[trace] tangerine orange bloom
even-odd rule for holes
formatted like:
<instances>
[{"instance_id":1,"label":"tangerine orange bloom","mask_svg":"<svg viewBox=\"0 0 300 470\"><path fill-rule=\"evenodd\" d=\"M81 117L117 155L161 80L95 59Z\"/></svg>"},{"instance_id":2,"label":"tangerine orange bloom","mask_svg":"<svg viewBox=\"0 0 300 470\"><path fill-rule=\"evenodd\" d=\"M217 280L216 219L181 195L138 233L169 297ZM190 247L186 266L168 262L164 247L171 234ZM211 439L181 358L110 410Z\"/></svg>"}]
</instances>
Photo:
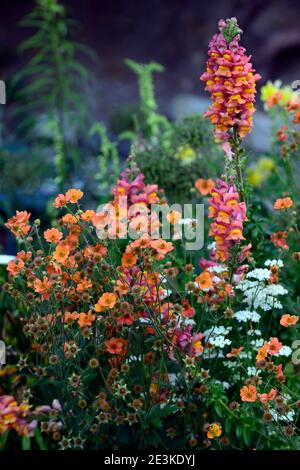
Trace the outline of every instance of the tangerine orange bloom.
<instances>
[{"instance_id":1,"label":"tangerine orange bloom","mask_svg":"<svg viewBox=\"0 0 300 470\"><path fill-rule=\"evenodd\" d=\"M44 237L47 242L52 243L56 243L62 239L63 235L59 230L55 228L53 228L46 230L44 233Z\"/></svg>"},{"instance_id":2,"label":"tangerine orange bloom","mask_svg":"<svg viewBox=\"0 0 300 470\"><path fill-rule=\"evenodd\" d=\"M80 315L78 312L74 311L75 312L65 312L62 319L64 323L68 323L68 324L73 322L79 319Z\"/></svg>"},{"instance_id":3,"label":"tangerine orange bloom","mask_svg":"<svg viewBox=\"0 0 300 470\"><path fill-rule=\"evenodd\" d=\"M31 214L26 211L16 211L16 215L9 219L5 224L6 227L17 237L22 237L26 235L27 235L30 230L30 228L29 219Z\"/></svg>"},{"instance_id":4,"label":"tangerine orange bloom","mask_svg":"<svg viewBox=\"0 0 300 470\"><path fill-rule=\"evenodd\" d=\"M25 265L23 261L21 259L18 259L9 261L7 266L7 270L12 276L16 276L17 275L21 272Z\"/></svg>"},{"instance_id":5,"label":"tangerine orange bloom","mask_svg":"<svg viewBox=\"0 0 300 470\"><path fill-rule=\"evenodd\" d=\"M289 250L289 246L287 245L286 240L288 236L288 232L286 231L278 231L280 232L276 232L271 235L271 240L273 244L279 248L286 249L284 250Z\"/></svg>"},{"instance_id":6,"label":"tangerine orange bloom","mask_svg":"<svg viewBox=\"0 0 300 470\"><path fill-rule=\"evenodd\" d=\"M34 281L33 285L34 291L40 294L41 294L44 299L48 299L49 297L49 291L51 287L52 284L50 280L45 276L44 275L43 280L37 279Z\"/></svg>"},{"instance_id":7,"label":"tangerine orange bloom","mask_svg":"<svg viewBox=\"0 0 300 470\"><path fill-rule=\"evenodd\" d=\"M195 280L199 285L199 287L203 290L211 288L213 284L213 281L211 275L208 271L204 271L198 277L197 276Z\"/></svg>"},{"instance_id":8,"label":"tangerine orange bloom","mask_svg":"<svg viewBox=\"0 0 300 470\"><path fill-rule=\"evenodd\" d=\"M269 401L273 400L277 394L277 393L276 389L273 388L269 391L271 392L266 393L258 394L259 399L261 403L265 404Z\"/></svg>"},{"instance_id":9,"label":"tangerine orange bloom","mask_svg":"<svg viewBox=\"0 0 300 470\"><path fill-rule=\"evenodd\" d=\"M203 179L201 178L196 180L195 185L196 189L198 190L201 195L206 196L211 193L215 185L214 181L211 179Z\"/></svg>"},{"instance_id":10,"label":"tangerine orange bloom","mask_svg":"<svg viewBox=\"0 0 300 470\"><path fill-rule=\"evenodd\" d=\"M169 214L166 215L166 218L168 222L172 225L174 225L180 221L181 217L181 213L177 211L172 210Z\"/></svg>"},{"instance_id":11,"label":"tangerine orange bloom","mask_svg":"<svg viewBox=\"0 0 300 470\"><path fill-rule=\"evenodd\" d=\"M220 436L222 433L222 427L217 423L211 423L209 427L207 432L207 436L209 439L213 439Z\"/></svg>"},{"instance_id":12,"label":"tangerine orange bloom","mask_svg":"<svg viewBox=\"0 0 300 470\"><path fill-rule=\"evenodd\" d=\"M77 221L76 217L69 213L67 214L65 214L61 219L64 224L69 225L76 224L77 222Z\"/></svg>"},{"instance_id":13,"label":"tangerine orange bloom","mask_svg":"<svg viewBox=\"0 0 300 470\"><path fill-rule=\"evenodd\" d=\"M95 321L96 317L92 312L90 309L87 314L83 312L82 312L79 314L78 323L81 329L82 328L87 326L91 326L94 321Z\"/></svg>"},{"instance_id":14,"label":"tangerine orange bloom","mask_svg":"<svg viewBox=\"0 0 300 470\"><path fill-rule=\"evenodd\" d=\"M173 244L162 239L158 239L156 240L152 240L150 244L152 248L156 250L158 253L159 254L164 255L173 250L174 249Z\"/></svg>"},{"instance_id":15,"label":"tangerine orange bloom","mask_svg":"<svg viewBox=\"0 0 300 470\"><path fill-rule=\"evenodd\" d=\"M271 355L277 354L280 350L282 347L282 343L275 337L271 337L269 342L268 345L268 353Z\"/></svg>"},{"instance_id":16,"label":"tangerine orange bloom","mask_svg":"<svg viewBox=\"0 0 300 470\"><path fill-rule=\"evenodd\" d=\"M241 400L247 402L255 402L257 398L257 391L256 387L250 384L249 386L243 386L240 390L240 392Z\"/></svg>"},{"instance_id":17,"label":"tangerine orange bloom","mask_svg":"<svg viewBox=\"0 0 300 470\"><path fill-rule=\"evenodd\" d=\"M81 215L81 219L87 222L91 222L93 218L95 215L95 211L93 210L88 210L84 211Z\"/></svg>"},{"instance_id":18,"label":"tangerine orange bloom","mask_svg":"<svg viewBox=\"0 0 300 470\"><path fill-rule=\"evenodd\" d=\"M69 246L63 243L61 243L57 245L53 254L53 259L57 262L61 264L64 264L69 256L70 251Z\"/></svg>"},{"instance_id":19,"label":"tangerine orange bloom","mask_svg":"<svg viewBox=\"0 0 300 470\"><path fill-rule=\"evenodd\" d=\"M104 293L99 299L97 303L94 306L96 312L101 312L106 309L112 309L115 305L117 301L117 295L114 293Z\"/></svg>"},{"instance_id":20,"label":"tangerine orange bloom","mask_svg":"<svg viewBox=\"0 0 300 470\"><path fill-rule=\"evenodd\" d=\"M285 314L281 316L280 323L283 327L288 327L294 325L298 322L299 318L299 317L295 315Z\"/></svg>"},{"instance_id":21,"label":"tangerine orange bloom","mask_svg":"<svg viewBox=\"0 0 300 470\"><path fill-rule=\"evenodd\" d=\"M65 196L66 195L60 194L54 199L53 206L58 209L63 207L67 205L67 200Z\"/></svg>"},{"instance_id":22,"label":"tangerine orange bloom","mask_svg":"<svg viewBox=\"0 0 300 470\"><path fill-rule=\"evenodd\" d=\"M238 348L232 348L230 352L226 354L226 357L230 358L238 356L240 354L244 348L242 347Z\"/></svg>"},{"instance_id":23,"label":"tangerine orange bloom","mask_svg":"<svg viewBox=\"0 0 300 470\"><path fill-rule=\"evenodd\" d=\"M125 355L126 354L127 346L128 341L122 338L118 338L115 337L111 338L105 342L106 350L108 352L111 354Z\"/></svg>"},{"instance_id":24,"label":"tangerine orange bloom","mask_svg":"<svg viewBox=\"0 0 300 470\"><path fill-rule=\"evenodd\" d=\"M257 361L261 361L265 359L267 356L268 347L268 343L266 342L264 342L263 346L261 346L258 350L258 352L256 358Z\"/></svg>"},{"instance_id":25,"label":"tangerine orange bloom","mask_svg":"<svg viewBox=\"0 0 300 470\"><path fill-rule=\"evenodd\" d=\"M81 190L72 188L67 191L65 197L66 195L66 198L67 202L74 204L78 202L83 196L84 194Z\"/></svg>"},{"instance_id":26,"label":"tangerine orange bloom","mask_svg":"<svg viewBox=\"0 0 300 470\"><path fill-rule=\"evenodd\" d=\"M273 206L275 210L281 210L290 208L293 204L293 200L289 197L284 197L286 198L278 198L275 202Z\"/></svg>"},{"instance_id":27,"label":"tangerine orange bloom","mask_svg":"<svg viewBox=\"0 0 300 470\"><path fill-rule=\"evenodd\" d=\"M128 253L124 253L122 257L122 266L127 267L135 266L137 262L137 258L133 253L127 252Z\"/></svg>"}]
</instances>

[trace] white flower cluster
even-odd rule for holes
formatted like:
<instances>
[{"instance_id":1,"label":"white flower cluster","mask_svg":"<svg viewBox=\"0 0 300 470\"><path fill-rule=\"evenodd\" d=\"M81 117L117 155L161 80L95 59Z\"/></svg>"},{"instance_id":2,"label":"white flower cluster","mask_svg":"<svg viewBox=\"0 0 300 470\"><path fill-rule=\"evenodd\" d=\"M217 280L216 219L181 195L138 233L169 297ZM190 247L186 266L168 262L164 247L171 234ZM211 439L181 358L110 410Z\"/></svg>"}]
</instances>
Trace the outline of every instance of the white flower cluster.
<instances>
[{"instance_id":1,"label":"white flower cluster","mask_svg":"<svg viewBox=\"0 0 300 470\"><path fill-rule=\"evenodd\" d=\"M264 265L267 267L273 266L277 265L279 268L283 267L284 264L283 264L282 260L278 260L274 259L273 260L269 260L265 261Z\"/></svg>"},{"instance_id":2,"label":"white flower cluster","mask_svg":"<svg viewBox=\"0 0 300 470\"><path fill-rule=\"evenodd\" d=\"M230 345L232 341L225 337L229 334L230 330L231 331L232 327L228 327L226 328L223 326L217 326L209 329L204 332L204 336L207 341L211 344L215 346L220 348L224 348L226 345Z\"/></svg>"},{"instance_id":3,"label":"white flower cluster","mask_svg":"<svg viewBox=\"0 0 300 470\"><path fill-rule=\"evenodd\" d=\"M259 322L259 321L261 317L256 311L244 310L236 312L235 313L233 317L239 322L245 322L250 321L255 322Z\"/></svg>"},{"instance_id":4,"label":"white flower cluster","mask_svg":"<svg viewBox=\"0 0 300 470\"><path fill-rule=\"evenodd\" d=\"M270 271L266 268L257 268L247 273L245 280L241 281L236 287L236 289L240 290L244 293L244 298L243 302L246 303L250 311L257 313L256 310L260 309L264 311L269 311L274 308L281 309L283 308L281 303L278 297L283 296L289 292L284 287L279 284L267 284L267 282L270 277ZM274 261L267 261L271 266ZM279 265L279 261L273 260ZM253 318L258 318L255 314ZM239 320L243 322L247 320Z\"/></svg>"}]
</instances>

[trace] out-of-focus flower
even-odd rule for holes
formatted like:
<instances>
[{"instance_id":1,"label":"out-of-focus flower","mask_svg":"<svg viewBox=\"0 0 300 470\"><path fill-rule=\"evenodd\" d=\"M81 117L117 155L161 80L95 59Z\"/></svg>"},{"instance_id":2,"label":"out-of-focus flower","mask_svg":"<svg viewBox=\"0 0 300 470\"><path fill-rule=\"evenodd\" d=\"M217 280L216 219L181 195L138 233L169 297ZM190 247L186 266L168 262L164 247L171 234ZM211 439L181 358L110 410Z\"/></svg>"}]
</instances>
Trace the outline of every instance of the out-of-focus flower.
<instances>
[{"instance_id":1,"label":"out-of-focus flower","mask_svg":"<svg viewBox=\"0 0 300 470\"><path fill-rule=\"evenodd\" d=\"M265 109L269 109L277 105L281 105L283 106L287 104L289 100L295 99L297 95L295 91L291 87L287 85L282 87L282 83L279 79L274 82L268 81L265 85L261 87L261 99L265 104Z\"/></svg>"},{"instance_id":2,"label":"out-of-focus flower","mask_svg":"<svg viewBox=\"0 0 300 470\"><path fill-rule=\"evenodd\" d=\"M290 208L293 204L293 200L289 197L284 197L286 198L278 198L274 203L273 207L277 210L281 210Z\"/></svg>"},{"instance_id":3,"label":"out-of-focus flower","mask_svg":"<svg viewBox=\"0 0 300 470\"><path fill-rule=\"evenodd\" d=\"M289 250L289 246L287 245L286 240L288 236L288 232L286 231L278 231L280 232L276 232L271 235L271 240L276 247L284 249L286 250Z\"/></svg>"},{"instance_id":4,"label":"out-of-focus flower","mask_svg":"<svg viewBox=\"0 0 300 470\"><path fill-rule=\"evenodd\" d=\"M211 179L206 179L200 178L196 180L195 185L196 189L198 190L201 195L206 196L211 193L211 192L215 185L214 181Z\"/></svg>"},{"instance_id":5,"label":"out-of-focus flower","mask_svg":"<svg viewBox=\"0 0 300 470\"><path fill-rule=\"evenodd\" d=\"M206 82L205 89L211 93L212 105L205 114L210 120L214 126L214 134L217 142L228 142L230 136L230 132L235 126L240 138L244 138L250 131L252 126L252 115L255 111L254 107L256 88L256 81L260 79L260 75L256 74L250 61L251 57L246 55L246 50L239 43L241 30L239 29L236 18L230 18L225 21L220 19L219 26L220 33L214 35L209 45L209 57L206 72L201 75L200 79Z\"/></svg>"},{"instance_id":6,"label":"out-of-focus flower","mask_svg":"<svg viewBox=\"0 0 300 470\"><path fill-rule=\"evenodd\" d=\"M19 405L13 396L6 395L2 395L0 398L0 435L7 431L11 429L15 430L19 435L24 436L29 436L33 435L33 432L37 425L37 420L30 420L32 414L30 410L31 406L26 403L20 403Z\"/></svg>"},{"instance_id":7,"label":"out-of-focus flower","mask_svg":"<svg viewBox=\"0 0 300 470\"><path fill-rule=\"evenodd\" d=\"M299 318L299 316L287 314L283 314L280 320L280 324L284 327L288 327L294 325L298 322Z\"/></svg>"},{"instance_id":8,"label":"out-of-focus flower","mask_svg":"<svg viewBox=\"0 0 300 470\"><path fill-rule=\"evenodd\" d=\"M176 153L175 152L175 157L183 163L186 164L188 164L196 160L197 154L193 148L188 144L184 144L184 145L179 146Z\"/></svg>"},{"instance_id":9,"label":"out-of-focus flower","mask_svg":"<svg viewBox=\"0 0 300 470\"><path fill-rule=\"evenodd\" d=\"M262 157L253 165L247 168L246 172L246 176L249 183L254 187L259 187L270 177L272 173L275 168L275 162L270 158L266 157Z\"/></svg>"}]
</instances>

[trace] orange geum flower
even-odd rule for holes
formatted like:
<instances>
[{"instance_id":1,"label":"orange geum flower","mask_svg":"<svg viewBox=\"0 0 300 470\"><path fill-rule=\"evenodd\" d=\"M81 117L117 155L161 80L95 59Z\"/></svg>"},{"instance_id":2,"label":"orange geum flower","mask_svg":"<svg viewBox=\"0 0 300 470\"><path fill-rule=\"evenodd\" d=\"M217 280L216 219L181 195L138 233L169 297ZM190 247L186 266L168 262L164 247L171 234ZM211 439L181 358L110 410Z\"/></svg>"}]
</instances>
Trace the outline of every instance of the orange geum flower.
<instances>
[{"instance_id":1,"label":"orange geum flower","mask_svg":"<svg viewBox=\"0 0 300 470\"><path fill-rule=\"evenodd\" d=\"M67 205L67 200L65 196L66 195L60 194L54 199L53 206L56 208L61 208Z\"/></svg>"},{"instance_id":2,"label":"orange geum flower","mask_svg":"<svg viewBox=\"0 0 300 470\"><path fill-rule=\"evenodd\" d=\"M47 242L52 243L56 243L61 240L63 236L62 232L61 232L55 228L53 228L46 230L44 233L44 237Z\"/></svg>"},{"instance_id":3,"label":"orange geum flower","mask_svg":"<svg viewBox=\"0 0 300 470\"><path fill-rule=\"evenodd\" d=\"M114 293L104 293L99 299L97 303L94 306L96 312L101 312L106 309L111 309L115 306L117 299L117 295Z\"/></svg>"},{"instance_id":4,"label":"orange geum flower","mask_svg":"<svg viewBox=\"0 0 300 470\"><path fill-rule=\"evenodd\" d=\"M37 279L33 282L33 285L34 291L40 294L41 294L44 299L48 299L49 297L49 291L51 287L52 284L50 280L45 276L44 275L43 280Z\"/></svg>"},{"instance_id":5,"label":"orange geum flower","mask_svg":"<svg viewBox=\"0 0 300 470\"><path fill-rule=\"evenodd\" d=\"M25 265L23 261L20 259L18 259L9 261L7 267L7 271L13 276L17 275L21 272Z\"/></svg>"},{"instance_id":6,"label":"orange geum flower","mask_svg":"<svg viewBox=\"0 0 300 470\"><path fill-rule=\"evenodd\" d=\"M74 311L75 312L65 312L62 318L63 322L66 323L72 323L77 320L79 319L80 315L78 312Z\"/></svg>"},{"instance_id":7,"label":"orange geum flower","mask_svg":"<svg viewBox=\"0 0 300 470\"><path fill-rule=\"evenodd\" d=\"M207 431L207 436L209 439L213 439L220 436L222 434L222 430L221 426L217 423L211 423Z\"/></svg>"},{"instance_id":8,"label":"orange geum flower","mask_svg":"<svg viewBox=\"0 0 300 470\"><path fill-rule=\"evenodd\" d=\"M130 267L135 266L137 262L137 258L133 253L127 252L128 253L124 253L122 257L122 266L126 267Z\"/></svg>"},{"instance_id":9,"label":"orange geum flower","mask_svg":"<svg viewBox=\"0 0 300 470\"><path fill-rule=\"evenodd\" d=\"M276 389L271 388L270 392L266 393L258 394L259 399L261 403L265 404L274 399L277 394L277 393Z\"/></svg>"},{"instance_id":10,"label":"orange geum flower","mask_svg":"<svg viewBox=\"0 0 300 470\"><path fill-rule=\"evenodd\" d=\"M280 232L276 232L271 235L271 240L273 244L279 248L286 249L284 250L289 250L289 247L286 242L286 238L288 237L288 232L286 231L278 231Z\"/></svg>"},{"instance_id":11,"label":"orange geum flower","mask_svg":"<svg viewBox=\"0 0 300 470\"><path fill-rule=\"evenodd\" d=\"M201 195L206 196L211 193L215 185L214 181L211 179L205 179L201 178L196 180L195 185L196 189L198 190Z\"/></svg>"},{"instance_id":12,"label":"orange geum flower","mask_svg":"<svg viewBox=\"0 0 300 470\"><path fill-rule=\"evenodd\" d=\"M264 342L263 346L261 346L258 350L258 352L256 358L257 361L261 361L265 359L267 357L268 347L268 343L266 342Z\"/></svg>"},{"instance_id":13,"label":"orange geum flower","mask_svg":"<svg viewBox=\"0 0 300 470\"><path fill-rule=\"evenodd\" d=\"M295 315L285 314L281 316L280 323L283 327L288 327L294 325L298 322L299 318L299 317Z\"/></svg>"},{"instance_id":14,"label":"orange geum flower","mask_svg":"<svg viewBox=\"0 0 300 470\"><path fill-rule=\"evenodd\" d=\"M53 259L57 262L61 264L64 264L69 256L70 251L69 246L63 243L61 243L57 245L53 254Z\"/></svg>"},{"instance_id":15,"label":"orange geum flower","mask_svg":"<svg viewBox=\"0 0 300 470\"><path fill-rule=\"evenodd\" d=\"M79 314L78 323L81 329L87 326L91 326L94 321L95 321L96 317L92 312L90 309L87 314L83 312L82 312Z\"/></svg>"},{"instance_id":16,"label":"orange geum flower","mask_svg":"<svg viewBox=\"0 0 300 470\"><path fill-rule=\"evenodd\" d=\"M158 253L159 254L164 255L173 250L174 249L173 244L162 239L158 239L156 240L152 240L150 244L152 248L156 250Z\"/></svg>"},{"instance_id":17,"label":"orange geum flower","mask_svg":"<svg viewBox=\"0 0 300 470\"><path fill-rule=\"evenodd\" d=\"M88 210L84 211L81 215L81 219L87 222L91 222L93 218L95 215L95 211L93 210Z\"/></svg>"},{"instance_id":18,"label":"orange geum flower","mask_svg":"<svg viewBox=\"0 0 300 470\"><path fill-rule=\"evenodd\" d=\"M28 234L29 230L30 232L30 228L29 219L31 214L26 211L16 211L16 214L5 223L5 226L17 237L22 237Z\"/></svg>"},{"instance_id":19,"label":"orange geum flower","mask_svg":"<svg viewBox=\"0 0 300 470\"><path fill-rule=\"evenodd\" d=\"M245 348L241 347L239 348L232 348L230 352L226 354L226 357L230 358L238 356L243 350Z\"/></svg>"},{"instance_id":20,"label":"orange geum flower","mask_svg":"<svg viewBox=\"0 0 300 470\"><path fill-rule=\"evenodd\" d=\"M200 289L204 290L212 288L213 282L211 275L208 271L204 271L198 277L197 276L195 280L199 285Z\"/></svg>"},{"instance_id":21,"label":"orange geum flower","mask_svg":"<svg viewBox=\"0 0 300 470\"><path fill-rule=\"evenodd\" d=\"M275 210L281 210L289 208L293 205L293 201L290 197L287 197L283 198L278 198L275 202L273 206Z\"/></svg>"},{"instance_id":22,"label":"orange geum flower","mask_svg":"<svg viewBox=\"0 0 300 470\"><path fill-rule=\"evenodd\" d=\"M77 292L83 292L91 288L92 287L92 283L91 281L87 279L83 279L78 283L76 288Z\"/></svg>"},{"instance_id":23,"label":"orange geum flower","mask_svg":"<svg viewBox=\"0 0 300 470\"><path fill-rule=\"evenodd\" d=\"M69 189L66 193L66 198L67 202L74 204L76 203L82 198L84 194L81 190L77 189Z\"/></svg>"},{"instance_id":24,"label":"orange geum flower","mask_svg":"<svg viewBox=\"0 0 300 470\"><path fill-rule=\"evenodd\" d=\"M169 214L166 215L166 218L168 222L172 225L174 225L180 221L181 217L181 213L177 211L172 210Z\"/></svg>"},{"instance_id":25,"label":"orange geum flower","mask_svg":"<svg viewBox=\"0 0 300 470\"><path fill-rule=\"evenodd\" d=\"M257 391L256 387L250 384L249 386L243 386L240 390L241 401L251 402L255 402L257 398Z\"/></svg>"},{"instance_id":26,"label":"orange geum flower","mask_svg":"<svg viewBox=\"0 0 300 470\"><path fill-rule=\"evenodd\" d=\"M268 345L268 353L271 355L277 354L280 350L282 347L282 343L275 337L271 337L269 342Z\"/></svg>"},{"instance_id":27,"label":"orange geum flower","mask_svg":"<svg viewBox=\"0 0 300 470\"><path fill-rule=\"evenodd\" d=\"M108 352L111 354L125 355L126 354L127 346L128 341L122 338L118 338L115 337L111 338L105 342L106 350Z\"/></svg>"},{"instance_id":28,"label":"orange geum flower","mask_svg":"<svg viewBox=\"0 0 300 470\"><path fill-rule=\"evenodd\" d=\"M65 214L61 219L61 220L64 224L69 225L69 226L77 223L77 218L71 214L67 213L69 214Z\"/></svg>"}]
</instances>

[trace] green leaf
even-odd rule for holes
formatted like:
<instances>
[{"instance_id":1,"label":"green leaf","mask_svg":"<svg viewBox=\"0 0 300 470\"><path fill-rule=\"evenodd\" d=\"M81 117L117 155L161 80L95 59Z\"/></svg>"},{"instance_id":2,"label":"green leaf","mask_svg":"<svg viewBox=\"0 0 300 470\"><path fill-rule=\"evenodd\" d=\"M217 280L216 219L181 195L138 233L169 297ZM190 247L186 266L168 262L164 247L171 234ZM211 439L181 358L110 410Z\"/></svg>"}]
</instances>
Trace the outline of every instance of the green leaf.
<instances>
[{"instance_id":1,"label":"green leaf","mask_svg":"<svg viewBox=\"0 0 300 470\"><path fill-rule=\"evenodd\" d=\"M23 436L22 439L22 450L30 450L31 448L31 440L29 436Z\"/></svg>"}]
</instances>

